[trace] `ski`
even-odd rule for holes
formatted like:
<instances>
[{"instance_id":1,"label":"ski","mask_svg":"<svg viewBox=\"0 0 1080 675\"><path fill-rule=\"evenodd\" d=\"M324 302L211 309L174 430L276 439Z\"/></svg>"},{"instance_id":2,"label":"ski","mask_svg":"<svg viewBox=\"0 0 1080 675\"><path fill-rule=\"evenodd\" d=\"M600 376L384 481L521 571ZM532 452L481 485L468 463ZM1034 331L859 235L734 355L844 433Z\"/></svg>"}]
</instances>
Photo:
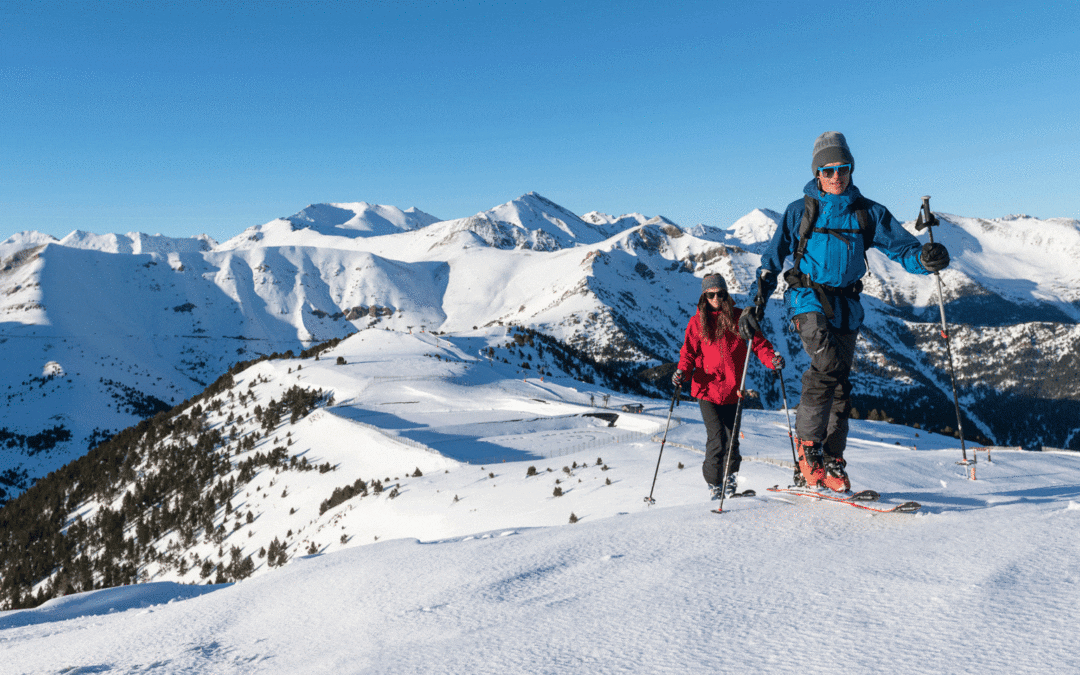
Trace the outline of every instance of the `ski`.
<instances>
[{"instance_id":1,"label":"ski","mask_svg":"<svg viewBox=\"0 0 1080 675\"><path fill-rule=\"evenodd\" d=\"M844 495L821 492L800 488L788 487L784 488L777 485L769 488L768 491L814 498L820 500L841 503L878 513L912 513L922 508L919 503L912 501L905 502L888 508L879 508L868 504L879 500L880 496L877 492L870 490L865 490L848 495Z\"/></svg>"},{"instance_id":2,"label":"ski","mask_svg":"<svg viewBox=\"0 0 1080 675\"><path fill-rule=\"evenodd\" d=\"M729 495L728 498L749 497L756 496L756 491L752 489L747 489L747 490ZM709 509L713 513L724 513L720 508Z\"/></svg>"},{"instance_id":3,"label":"ski","mask_svg":"<svg viewBox=\"0 0 1080 675\"><path fill-rule=\"evenodd\" d=\"M880 494L872 490L863 490L853 493L844 493L822 492L805 488L804 486L797 485L784 488L778 486L768 489L771 491L783 491L810 496L820 496L825 499L840 501L874 502L880 500Z\"/></svg>"}]
</instances>

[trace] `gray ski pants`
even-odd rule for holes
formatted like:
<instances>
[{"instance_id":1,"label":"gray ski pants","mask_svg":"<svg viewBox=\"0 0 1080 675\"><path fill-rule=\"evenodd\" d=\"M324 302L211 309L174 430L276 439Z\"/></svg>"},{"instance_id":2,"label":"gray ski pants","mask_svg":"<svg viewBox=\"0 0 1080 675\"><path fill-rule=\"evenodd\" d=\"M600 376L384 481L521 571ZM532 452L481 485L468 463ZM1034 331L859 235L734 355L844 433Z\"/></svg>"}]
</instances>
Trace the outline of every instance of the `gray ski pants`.
<instances>
[{"instance_id":1,"label":"gray ski pants","mask_svg":"<svg viewBox=\"0 0 1080 675\"><path fill-rule=\"evenodd\" d=\"M850 377L858 331L843 331L831 326L823 314L814 312L797 315L792 320L812 364L802 377L802 390L796 416L796 434L802 441L811 441L821 446L826 457L843 458L849 426L851 384Z\"/></svg>"}]
</instances>

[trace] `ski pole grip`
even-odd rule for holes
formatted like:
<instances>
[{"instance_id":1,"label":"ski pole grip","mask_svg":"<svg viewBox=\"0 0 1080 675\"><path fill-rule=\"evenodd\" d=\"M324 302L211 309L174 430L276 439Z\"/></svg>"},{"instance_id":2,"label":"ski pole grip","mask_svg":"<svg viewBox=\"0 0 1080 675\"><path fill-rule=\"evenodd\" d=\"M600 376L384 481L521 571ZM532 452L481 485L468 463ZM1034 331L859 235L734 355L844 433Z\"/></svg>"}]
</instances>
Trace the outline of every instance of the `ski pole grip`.
<instances>
[{"instance_id":1,"label":"ski pole grip","mask_svg":"<svg viewBox=\"0 0 1080 675\"><path fill-rule=\"evenodd\" d=\"M922 196L922 205L914 228L918 231L929 228L932 221L931 211L929 205L930 196Z\"/></svg>"}]
</instances>

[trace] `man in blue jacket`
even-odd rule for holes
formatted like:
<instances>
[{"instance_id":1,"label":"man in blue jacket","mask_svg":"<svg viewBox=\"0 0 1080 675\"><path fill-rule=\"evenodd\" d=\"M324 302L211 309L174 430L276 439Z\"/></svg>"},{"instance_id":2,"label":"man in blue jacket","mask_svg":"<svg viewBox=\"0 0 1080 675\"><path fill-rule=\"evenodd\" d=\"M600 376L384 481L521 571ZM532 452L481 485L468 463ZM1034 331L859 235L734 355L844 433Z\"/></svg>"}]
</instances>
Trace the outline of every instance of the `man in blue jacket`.
<instances>
[{"instance_id":1,"label":"man in blue jacket","mask_svg":"<svg viewBox=\"0 0 1080 675\"><path fill-rule=\"evenodd\" d=\"M767 300L776 287L787 256L793 257L793 267L783 274L788 287L784 296L791 325L801 338L812 363L803 376L795 430L799 459L796 481L812 487L821 485L840 492L851 490L844 458L847 437L851 387L850 374L858 333L865 315L859 298L866 269L865 251L874 245L912 274L926 274L946 268L950 255L941 243L921 245L884 206L863 197L852 181L854 160L843 133L827 132L815 139L811 166L814 177L804 188L804 197L789 205L762 258L756 285L755 306L741 314L739 327L742 338L749 341L758 330Z\"/></svg>"}]
</instances>

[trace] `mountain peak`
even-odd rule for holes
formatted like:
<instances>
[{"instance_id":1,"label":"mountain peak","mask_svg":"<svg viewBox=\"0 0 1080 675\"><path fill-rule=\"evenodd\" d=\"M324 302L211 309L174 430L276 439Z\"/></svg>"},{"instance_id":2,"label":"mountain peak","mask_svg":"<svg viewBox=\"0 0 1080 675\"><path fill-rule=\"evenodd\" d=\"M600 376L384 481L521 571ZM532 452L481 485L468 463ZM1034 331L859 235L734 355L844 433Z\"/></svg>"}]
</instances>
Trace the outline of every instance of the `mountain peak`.
<instances>
[{"instance_id":1,"label":"mountain peak","mask_svg":"<svg viewBox=\"0 0 1080 675\"><path fill-rule=\"evenodd\" d=\"M415 230L439 221L439 219L413 207L404 211L397 207L361 202L348 203L324 203L310 205L296 214L285 219L297 229L310 229L328 236L377 236Z\"/></svg>"},{"instance_id":2,"label":"mountain peak","mask_svg":"<svg viewBox=\"0 0 1080 675\"><path fill-rule=\"evenodd\" d=\"M770 210L762 209L755 209L732 224L728 231L737 244L749 250L757 252L771 239L782 218L781 214Z\"/></svg>"},{"instance_id":3,"label":"mountain peak","mask_svg":"<svg viewBox=\"0 0 1080 675\"><path fill-rule=\"evenodd\" d=\"M217 247L222 250L261 246L327 246L325 237L354 239L380 236L418 230L441 220L414 207L404 210L394 206L371 204L361 201L346 203L324 203L312 204L292 216L276 219L268 223L250 228Z\"/></svg>"},{"instance_id":4,"label":"mountain peak","mask_svg":"<svg viewBox=\"0 0 1080 675\"><path fill-rule=\"evenodd\" d=\"M57 242L62 245L71 248L93 250L109 253L124 254L136 254L157 253L161 254L176 253L197 253L211 250L217 243L206 234L185 238L175 238L158 234L150 235L139 232L130 232L126 234L109 233L100 235L80 230L75 230Z\"/></svg>"},{"instance_id":5,"label":"mountain peak","mask_svg":"<svg viewBox=\"0 0 1080 675\"><path fill-rule=\"evenodd\" d=\"M0 246L6 246L10 245L17 246L33 246L48 243L54 243L59 241L51 235L35 231L23 231L14 234L4 241L0 242Z\"/></svg>"},{"instance_id":6,"label":"mountain peak","mask_svg":"<svg viewBox=\"0 0 1080 675\"><path fill-rule=\"evenodd\" d=\"M609 236L608 230L586 221L567 209L535 192L529 192L516 199L469 218L453 221L458 229L462 228L471 230L490 244L499 248L523 248L537 250L554 250L598 243Z\"/></svg>"}]
</instances>

